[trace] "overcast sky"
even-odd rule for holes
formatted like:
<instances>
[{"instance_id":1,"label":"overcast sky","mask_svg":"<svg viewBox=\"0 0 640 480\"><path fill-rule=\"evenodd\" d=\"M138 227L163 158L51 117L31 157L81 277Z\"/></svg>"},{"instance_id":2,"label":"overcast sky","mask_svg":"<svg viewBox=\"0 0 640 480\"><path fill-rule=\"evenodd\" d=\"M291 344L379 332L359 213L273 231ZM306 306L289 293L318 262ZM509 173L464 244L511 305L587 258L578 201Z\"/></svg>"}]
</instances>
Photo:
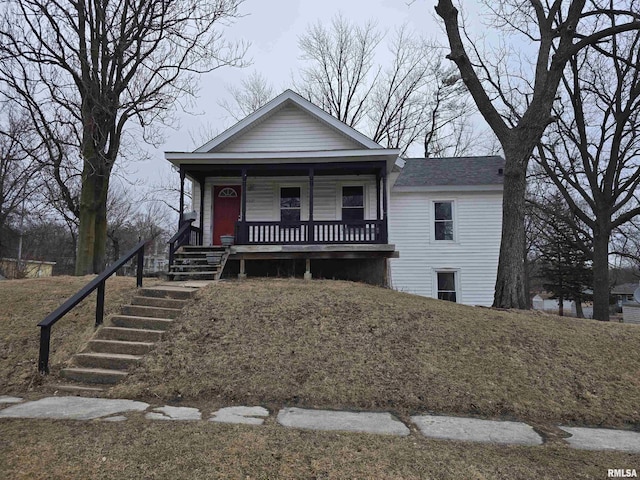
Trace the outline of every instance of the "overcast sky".
<instances>
[{"instance_id":1,"label":"overcast sky","mask_svg":"<svg viewBox=\"0 0 640 480\"><path fill-rule=\"evenodd\" d=\"M406 24L414 31L431 39L443 35L433 16L435 0L308 0L245 0L240 11L244 16L226 30L226 38L251 43L247 57L253 63L246 69L223 68L202 77L194 115L179 114L176 128L165 130L165 142L156 149L150 148L151 160L127 165L129 175L142 179L147 183L155 181L159 173L168 170L168 164L163 157L163 151L190 151L195 148L194 139L201 144L209 140L207 133L219 133L235 123L219 105L220 100L227 96L226 86L240 81L255 70L275 86L276 95L291 85L290 79L299 66L298 37L303 34L309 25L318 22L329 23L332 17L339 13L349 20L361 24L370 19L375 20L380 28L392 34L394 29Z\"/></svg>"}]
</instances>

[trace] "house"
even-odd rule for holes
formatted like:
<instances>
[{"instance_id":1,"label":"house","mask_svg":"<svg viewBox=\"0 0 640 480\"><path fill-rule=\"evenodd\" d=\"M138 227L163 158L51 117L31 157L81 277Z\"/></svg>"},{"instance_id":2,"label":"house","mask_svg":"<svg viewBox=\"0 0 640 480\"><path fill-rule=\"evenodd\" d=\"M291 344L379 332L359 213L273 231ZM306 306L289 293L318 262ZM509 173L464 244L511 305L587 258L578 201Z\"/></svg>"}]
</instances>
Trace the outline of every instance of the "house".
<instances>
[{"instance_id":1,"label":"house","mask_svg":"<svg viewBox=\"0 0 640 480\"><path fill-rule=\"evenodd\" d=\"M27 259L19 260L15 258L0 258L0 273L2 273L4 277L11 279L22 278L35 278L48 277L52 276L53 268L56 264L56 262L52 262Z\"/></svg>"},{"instance_id":2,"label":"house","mask_svg":"<svg viewBox=\"0 0 640 480\"><path fill-rule=\"evenodd\" d=\"M323 111L289 89L252 114L193 152L166 152L165 157L180 171L181 187L180 211L184 212L184 181L192 181L194 214L182 216L178 231L170 241L170 275L176 278L229 275L285 275L358 280L443 299L473 304L490 304L493 297L500 237L503 160L498 157L454 159L406 159L404 166L398 149L387 149ZM222 245L227 241L234 241L228 249Z\"/></svg>"}]
</instances>

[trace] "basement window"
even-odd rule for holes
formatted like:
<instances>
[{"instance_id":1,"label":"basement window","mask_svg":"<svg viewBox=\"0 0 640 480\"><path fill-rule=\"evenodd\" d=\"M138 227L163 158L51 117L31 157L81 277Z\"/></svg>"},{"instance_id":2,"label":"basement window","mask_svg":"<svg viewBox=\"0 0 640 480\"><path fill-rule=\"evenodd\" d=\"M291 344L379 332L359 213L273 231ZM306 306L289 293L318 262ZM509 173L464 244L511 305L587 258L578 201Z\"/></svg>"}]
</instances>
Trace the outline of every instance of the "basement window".
<instances>
[{"instance_id":1,"label":"basement window","mask_svg":"<svg viewBox=\"0 0 640 480\"><path fill-rule=\"evenodd\" d=\"M453 302L457 302L456 281L456 272L437 272L437 299L444 300Z\"/></svg>"}]
</instances>

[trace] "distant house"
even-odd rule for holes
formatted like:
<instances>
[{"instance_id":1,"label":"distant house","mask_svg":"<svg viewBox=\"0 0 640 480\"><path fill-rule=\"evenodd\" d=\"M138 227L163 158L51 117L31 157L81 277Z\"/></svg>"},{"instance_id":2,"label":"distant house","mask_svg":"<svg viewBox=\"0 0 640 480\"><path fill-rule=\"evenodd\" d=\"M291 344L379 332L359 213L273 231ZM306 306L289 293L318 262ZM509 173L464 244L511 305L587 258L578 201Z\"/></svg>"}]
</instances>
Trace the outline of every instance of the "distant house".
<instances>
[{"instance_id":1,"label":"distant house","mask_svg":"<svg viewBox=\"0 0 640 480\"><path fill-rule=\"evenodd\" d=\"M616 299L619 308L628 303L635 303L634 296L634 291L640 287L640 283L627 283L612 287L611 293Z\"/></svg>"},{"instance_id":2,"label":"distant house","mask_svg":"<svg viewBox=\"0 0 640 480\"><path fill-rule=\"evenodd\" d=\"M179 169L183 193L185 180L193 184L193 220L184 216L171 243L169 274L177 278L205 278L222 274L255 275L304 274L305 278L318 277L360 280L426 296L470 304L490 305L493 298L501 231L502 175L503 160L499 157L481 157L430 159L401 159L399 150L384 148L289 89L258 110L193 152L166 152L166 159ZM182 192L179 211L184 212L184 196ZM221 247L224 242L234 242L228 250Z\"/></svg>"},{"instance_id":3,"label":"distant house","mask_svg":"<svg viewBox=\"0 0 640 480\"><path fill-rule=\"evenodd\" d=\"M0 258L0 271L4 277L8 279L25 278L33 278L48 277L52 276L53 268L56 264L56 262L51 262L35 260L20 260L13 258Z\"/></svg>"}]
</instances>

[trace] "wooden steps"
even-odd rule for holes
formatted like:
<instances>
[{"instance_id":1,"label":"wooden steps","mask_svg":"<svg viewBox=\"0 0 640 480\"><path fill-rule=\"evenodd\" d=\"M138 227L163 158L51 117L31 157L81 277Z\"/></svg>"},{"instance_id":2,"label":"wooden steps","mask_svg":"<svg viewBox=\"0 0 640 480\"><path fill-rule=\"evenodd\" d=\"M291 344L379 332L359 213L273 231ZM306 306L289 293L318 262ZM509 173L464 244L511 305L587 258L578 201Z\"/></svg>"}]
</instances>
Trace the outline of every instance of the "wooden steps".
<instances>
[{"instance_id":1,"label":"wooden steps","mask_svg":"<svg viewBox=\"0 0 640 480\"><path fill-rule=\"evenodd\" d=\"M173 265L170 265L168 274L170 279L175 280L218 280L222 274L228 255L228 249L225 247L183 246L175 252Z\"/></svg>"},{"instance_id":2,"label":"wooden steps","mask_svg":"<svg viewBox=\"0 0 640 480\"><path fill-rule=\"evenodd\" d=\"M51 387L57 390L79 393L98 393L102 389L85 384L100 384L109 385L114 384L126 378L128 369L138 363L153 347L155 343L161 339L163 334L179 316L182 309L198 290L194 288L167 286L152 287L140 289L130 305L124 306L121 314L110 317L106 325L98 329L84 351L75 355L72 359L72 365L61 370L61 377L76 383L69 385L55 385Z\"/></svg>"}]
</instances>

